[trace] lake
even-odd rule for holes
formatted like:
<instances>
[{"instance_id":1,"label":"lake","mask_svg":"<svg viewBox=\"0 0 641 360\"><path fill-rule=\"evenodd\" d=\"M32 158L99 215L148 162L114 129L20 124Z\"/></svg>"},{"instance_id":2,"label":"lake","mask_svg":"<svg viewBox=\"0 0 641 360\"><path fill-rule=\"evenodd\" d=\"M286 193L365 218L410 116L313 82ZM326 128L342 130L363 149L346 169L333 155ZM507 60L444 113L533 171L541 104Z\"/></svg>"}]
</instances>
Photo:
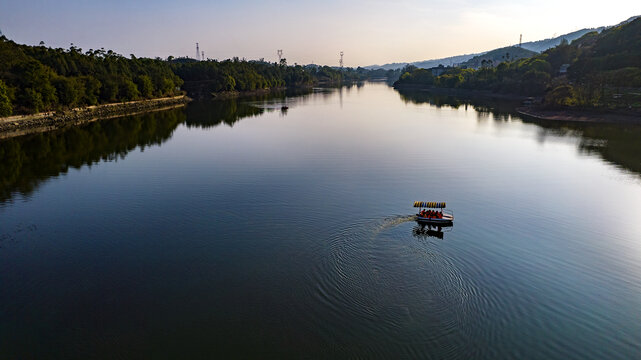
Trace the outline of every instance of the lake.
<instances>
[{"instance_id":1,"label":"lake","mask_svg":"<svg viewBox=\"0 0 641 360\"><path fill-rule=\"evenodd\" d=\"M61 131L0 141L0 358L280 358L629 359L641 357L641 126L543 123L511 114L511 105L434 96L424 93L400 93L382 83L226 101L191 103L185 108L101 121ZM455 216L454 226L440 233L419 227L412 219L414 201L444 201Z\"/></svg>"}]
</instances>

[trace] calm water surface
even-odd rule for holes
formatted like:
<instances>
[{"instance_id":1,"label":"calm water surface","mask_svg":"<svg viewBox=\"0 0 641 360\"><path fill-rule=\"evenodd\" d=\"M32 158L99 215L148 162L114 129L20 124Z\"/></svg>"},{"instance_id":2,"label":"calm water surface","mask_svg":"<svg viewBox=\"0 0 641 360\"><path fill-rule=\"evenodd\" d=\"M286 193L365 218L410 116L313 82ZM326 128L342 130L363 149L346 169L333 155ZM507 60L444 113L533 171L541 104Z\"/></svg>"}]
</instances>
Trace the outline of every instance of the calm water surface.
<instances>
[{"instance_id":1,"label":"calm water surface","mask_svg":"<svg viewBox=\"0 0 641 360\"><path fill-rule=\"evenodd\" d=\"M317 90L310 94L239 101L189 104L188 108L99 122L79 128L0 142L0 358L344 358L641 359L641 127L542 124L510 115L499 105L397 92L380 83L339 90ZM455 227L441 234L420 229L410 217L414 200L445 201L456 216Z\"/></svg>"}]
</instances>

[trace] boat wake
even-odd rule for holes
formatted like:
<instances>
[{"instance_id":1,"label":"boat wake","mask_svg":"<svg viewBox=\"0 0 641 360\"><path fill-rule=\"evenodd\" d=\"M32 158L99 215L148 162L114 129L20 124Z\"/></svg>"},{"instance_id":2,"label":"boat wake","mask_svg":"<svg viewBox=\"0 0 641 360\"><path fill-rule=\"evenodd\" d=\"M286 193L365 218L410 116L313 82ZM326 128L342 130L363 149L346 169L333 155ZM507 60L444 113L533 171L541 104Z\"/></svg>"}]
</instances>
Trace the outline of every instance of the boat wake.
<instances>
[{"instance_id":1,"label":"boat wake","mask_svg":"<svg viewBox=\"0 0 641 360\"><path fill-rule=\"evenodd\" d=\"M337 231L328 238L323 247L318 248L316 266L309 275L307 289L303 295L305 299L308 326L319 332L319 336L336 345L336 352L344 355L357 348L362 356L363 351L372 357L387 357L385 350L402 347L407 355L415 354L419 357L429 357L435 346L447 350L447 355L460 355L454 334L460 331L470 311L469 296L473 292L453 260L435 244L417 240L409 223L414 221L414 215L399 215L378 219L371 219L352 224ZM346 338L336 339L336 334L342 334Z\"/></svg>"},{"instance_id":2,"label":"boat wake","mask_svg":"<svg viewBox=\"0 0 641 360\"><path fill-rule=\"evenodd\" d=\"M373 234L377 234L386 230L400 225L409 222L415 221L415 215L398 215L387 217L381 220L376 221L376 220L372 221L374 225L372 229Z\"/></svg>"}]
</instances>

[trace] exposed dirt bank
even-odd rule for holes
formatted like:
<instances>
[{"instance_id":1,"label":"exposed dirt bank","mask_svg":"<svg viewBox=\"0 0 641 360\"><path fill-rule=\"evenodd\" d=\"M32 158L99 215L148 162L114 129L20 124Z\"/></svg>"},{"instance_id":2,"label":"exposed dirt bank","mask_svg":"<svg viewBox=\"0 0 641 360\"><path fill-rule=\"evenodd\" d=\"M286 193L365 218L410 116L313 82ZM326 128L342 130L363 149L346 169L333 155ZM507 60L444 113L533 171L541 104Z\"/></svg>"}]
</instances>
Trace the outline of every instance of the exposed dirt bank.
<instances>
[{"instance_id":1,"label":"exposed dirt bank","mask_svg":"<svg viewBox=\"0 0 641 360\"><path fill-rule=\"evenodd\" d=\"M53 130L86 123L98 120L167 109L182 106L191 100L185 96L172 97L99 105L69 110L61 112L48 112L29 115L23 115L6 117L0 118L0 139Z\"/></svg>"}]
</instances>

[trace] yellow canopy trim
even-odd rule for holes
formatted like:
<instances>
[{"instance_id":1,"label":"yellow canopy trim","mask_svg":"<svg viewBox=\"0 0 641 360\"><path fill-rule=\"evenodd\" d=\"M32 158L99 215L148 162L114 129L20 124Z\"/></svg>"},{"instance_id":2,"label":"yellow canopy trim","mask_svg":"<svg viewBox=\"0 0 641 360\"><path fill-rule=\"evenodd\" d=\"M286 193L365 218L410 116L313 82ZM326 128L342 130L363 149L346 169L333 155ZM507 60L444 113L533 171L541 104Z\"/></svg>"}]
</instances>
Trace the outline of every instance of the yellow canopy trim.
<instances>
[{"instance_id":1,"label":"yellow canopy trim","mask_svg":"<svg viewBox=\"0 0 641 360\"><path fill-rule=\"evenodd\" d=\"M443 202L431 202L415 201L414 203L414 207L421 208L445 208L447 203Z\"/></svg>"}]
</instances>

